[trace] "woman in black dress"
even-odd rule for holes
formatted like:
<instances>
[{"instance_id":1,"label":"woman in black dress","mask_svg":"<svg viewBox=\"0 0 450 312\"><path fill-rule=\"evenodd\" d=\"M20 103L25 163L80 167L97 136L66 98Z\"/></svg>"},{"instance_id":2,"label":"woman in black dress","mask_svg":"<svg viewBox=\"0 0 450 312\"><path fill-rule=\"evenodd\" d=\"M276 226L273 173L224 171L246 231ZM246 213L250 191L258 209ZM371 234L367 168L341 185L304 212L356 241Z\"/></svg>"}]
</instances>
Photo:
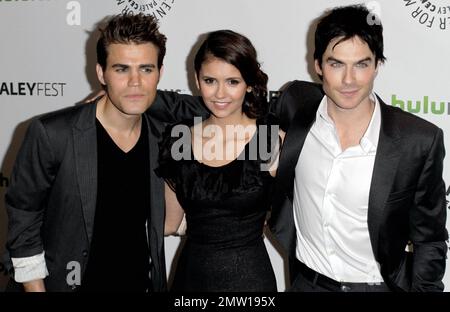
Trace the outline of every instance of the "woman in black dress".
<instances>
[{"instance_id":1,"label":"woman in black dress","mask_svg":"<svg viewBox=\"0 0 450 312\"><path fill-rule=\"evenodd\" d=\"M171 291L276 291L276 280L263 239L263 231L266 215L270 207L270 200L276 157L267 151L278 150L275 146L280 139L277 126L273 137L273 129L267 126L267 76L260 68L255 49L246 37L229 30L211 32L196 53L195 61L196 81L204 102L212 114L209 118L189 128L185 125L172 126L167 130L160 147L160 166L156 172L166 180L166 235L177 232L185 214L187 224L186 241L178 262ZM175 133L189 134L181 137Z\"/></svg>"}]
</instances>

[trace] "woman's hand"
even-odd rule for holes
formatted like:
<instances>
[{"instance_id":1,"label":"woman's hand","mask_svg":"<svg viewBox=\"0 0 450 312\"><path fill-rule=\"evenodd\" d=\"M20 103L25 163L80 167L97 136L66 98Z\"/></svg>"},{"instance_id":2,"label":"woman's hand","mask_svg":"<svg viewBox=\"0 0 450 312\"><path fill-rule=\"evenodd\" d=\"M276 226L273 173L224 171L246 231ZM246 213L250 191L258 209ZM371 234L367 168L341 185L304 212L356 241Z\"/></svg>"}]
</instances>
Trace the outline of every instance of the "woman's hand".
<instances>
[{"instance_id":1,"label":"woman's hand","mask_svg":"<svg viewBox=\"0 0 450 312\"><path fill-rule=\"evenodd\" d=\"M102 96L106 94L107 93L103 90L101 90L92 97L87 98L85 101L85 103L91 102L95 100L97 98Z\"/></svg>"}]
</instances>

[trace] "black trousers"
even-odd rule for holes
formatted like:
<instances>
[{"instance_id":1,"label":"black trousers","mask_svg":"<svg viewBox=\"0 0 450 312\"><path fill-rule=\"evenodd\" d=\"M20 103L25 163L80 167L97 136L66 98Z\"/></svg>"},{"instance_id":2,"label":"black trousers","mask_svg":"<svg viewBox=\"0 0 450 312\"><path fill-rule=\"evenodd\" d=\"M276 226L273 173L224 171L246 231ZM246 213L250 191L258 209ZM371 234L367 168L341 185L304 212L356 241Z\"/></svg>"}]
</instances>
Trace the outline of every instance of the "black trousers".
<instances>
[{"instance_id":1,"label":"black trousers","mask_svg":"<svg viewBox=\"0 0 450 312\"><path fill-rule=\"evenodd\" d=\"M298 273L289 290L291 292L392 292L385 283L369 284L371 283L347 283L339 282L317 272L311 269L304 264L297 260L295 260L295 271Z\"/></svg>"}]
</instances>

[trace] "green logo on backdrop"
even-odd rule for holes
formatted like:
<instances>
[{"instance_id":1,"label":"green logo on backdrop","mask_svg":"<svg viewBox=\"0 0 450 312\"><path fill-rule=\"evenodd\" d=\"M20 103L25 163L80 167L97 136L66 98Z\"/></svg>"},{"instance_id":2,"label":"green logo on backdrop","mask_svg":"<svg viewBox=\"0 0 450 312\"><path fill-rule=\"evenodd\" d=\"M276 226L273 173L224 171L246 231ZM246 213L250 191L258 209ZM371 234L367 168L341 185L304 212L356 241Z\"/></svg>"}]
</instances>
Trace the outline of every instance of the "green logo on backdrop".
<instances>
[{"instance_id":1,"label":"green logo on backdrop","mask_svg":"<svg viewBox=\"0 0 450 312\"><path fill-rule=\"evenodd\" d=\"M396 94L393 94L391 98L391 105L400 108L405 111L416 114L422 114L445 115L450 115L450 102L442 101L431 100L428 95L419 100L415 100L403 99L398 98Z\"/></svg>"}]
</instances>

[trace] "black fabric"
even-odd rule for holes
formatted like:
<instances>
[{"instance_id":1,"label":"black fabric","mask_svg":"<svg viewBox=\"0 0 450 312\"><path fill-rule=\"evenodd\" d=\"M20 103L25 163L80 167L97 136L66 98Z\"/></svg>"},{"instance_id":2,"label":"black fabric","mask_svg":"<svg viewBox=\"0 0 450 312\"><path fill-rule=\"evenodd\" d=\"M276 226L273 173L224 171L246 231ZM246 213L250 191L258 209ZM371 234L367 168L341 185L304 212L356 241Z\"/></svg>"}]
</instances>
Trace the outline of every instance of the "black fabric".
<instances>
[{"instance_id":1,"label":"black fabric","mask_svg":"<svg viewBox=\"0 0 450 312\"><path fill-rule=\"evenodd\" d=\"M178 262L171 291L276 291L276 283L274 273L263 240L263 231L266 214L270 207L271 190L273 179L268 172L261 170L262 159L249 159L249 150L261 142L259 136L259 130L246 146L242 154L235 160L221 167L211 167L194 160L191 146L189 145L191 159L175 161L170 154L171 146L178 138L170 138L168 130L160 147L160 166L157 171L175 190L178 200L185 211L187 224L187 238Z\"/></svg>"},{"instance_id":2,"label":"black fabric","mask_svg":"<svg viewBox=\"0 0 450 312\"><path fill-rule=\"evenodd\" d=\"M97 202L91 250L87 267L80 291L146 291L149 287L149 250L147 241L145 224L148 219L148 208L150 204L149 152L147 126L143 117L140 138L134 147L126 153L117 146L97 119L96 121L98 149L98 183Z\"/></svg>"},{"instance_id":3,"label":"black fabric","mask_svg":"<svg viewBox=\"0 0 450 312\"><path fill-rule=\"evenodd\" d=\"M94 103L73 106L38 116L32 120L17 155L11 175L10 184L5 195L5 206L8 217L7 257L25 257L35 255L45 251L45 259L49 274L44 280L47 291L72 292L77 290L77 285L67 282L67 264L74 261L80 264L81 273L84 274L88 258L85 253L90 251L95 215L97 195L97 134L95 123L98 98ZM168 91L159 91L150 108L141 116L147 120L148 133L150 176L150 205L148 209L151 216L148 226L148 238L152 260L151 271L152 290L157 292L166 291L167 287L164 247L164 183L153 171L157 167L158 149L158 142L167 122L175 122L196 116L208 116L207 111L199 98ZM127 250L120 250L120 255L125 254Z\"/></svg>"},{"instance_id":4,"label":"black fabric","mask_svg":"<svg viewBox=\"0 0 450 312\"><path fill-rule=\"evenodd\" d=\"M442 130L430 123L398 108L387 105L378 97L380 105L381 125L369 196L367 223L373 252L376 260L380 265L380 272L386 284L394 291L442 291L444 287L442 280L445 270L448 235L445 226L447 209L445 203L445 184L442 178L443 162L445 152ZM271 218L269 224L274 235L291 258L295 258L295 244L296 240L292 201L295 166L301 154L301 148L307 136L307 130L313 122L317 108L323 97L321 85L298 81L292 81L271 109L288 131L285 137L276 180L277 189L274 193ZM412 258L405 251L405 246L410 241L414 245ZM291 280L295 280L296 276L291 274Z\"/></svg>"},{"instance_id":5,"label":"black fabric","mask_svg":"<svg viewBox=\"0 0 450 312\"><path fill-rule=\"evenodd\" d=\"M357 283L339 282L315 271L296 259L294 264L298 273L297 277L294 281L289 291L294 292L392 292L385 283Z\"/></svg>"}]
</instances>

